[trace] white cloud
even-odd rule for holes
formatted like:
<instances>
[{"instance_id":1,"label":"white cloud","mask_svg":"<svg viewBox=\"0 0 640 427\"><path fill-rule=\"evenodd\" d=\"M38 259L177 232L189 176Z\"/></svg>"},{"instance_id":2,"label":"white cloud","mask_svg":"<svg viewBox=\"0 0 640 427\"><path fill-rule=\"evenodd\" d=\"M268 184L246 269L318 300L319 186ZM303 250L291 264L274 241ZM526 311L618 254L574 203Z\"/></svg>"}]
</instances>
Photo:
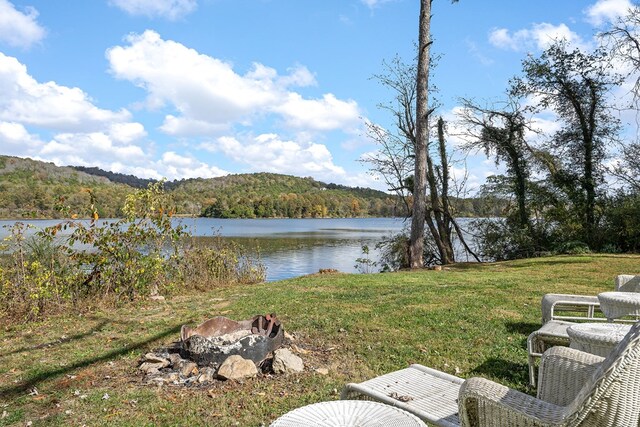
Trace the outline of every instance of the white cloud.
<instances>
[{"instance_id":1,"label":"white cloud","mask_svg":"<svg viewBox=\"0 0 640 427\"><path fill-rule=\"evenodd\" d=\"M538 23L532 25L531 29L522 29L511 33L508 29L502 28L496 28L491 31L489 35L489 41L494 46L505 50L524 51L532 49L544 50L555 41L564 39L571 44L577 47L584 47L586 44L578 34L572 31L566 24L554 25L547 23Z\"/></svg>"},{"instance_id":2,"label":"white cloud","mask_svg":"<svg viewBox=\"0 0 640 427\"><path fill-rule=\"evenodd\" d=\"M349 124L353 125L358 119L359 115L357 103L351 100L347 101L338 100L333 94L325 94L322 99L315 99L311 100L302 98L302 96L296 93L289 93L287 99L280 105L274 107L274 110L282 114L288 126L295 128L300 128L320 130L328 130L337 129L345 124Z\"/></svg>"},{"instance_id":3,"label":"white cloud","mask_svg":"<svg viewBox=\"0 0 640 427\"><path fill-rule=\"evenodd\" d=\"M139 123L115 123L110 126L109 133L111 137L116 141L124 143L129 143L136 140L143 138L147 135L143 125Z\"/></svg>"},{"instance_id":4,"label":"white cloud","mask_svg":"<svg viewBox=\"0 0 640 427\"><path fill-rule=\"evenodd\" d=\"M158 170L164 171L164 176L169 179L184 178L195 178L199 177L206 178L211 178L226 175L229 173L215 166L211 166L190 156L184 156L170 151L164 153L161 160L158 163Z\"/></svg>"},{"instance_id":5,"label":"white cloud","mask_svg":"<svg viewBox=\"0 0 640 427\"><path fill-rule=\"evenodd\" d=\"M42 145L42 141L36 136L29 134L28 130L21 124L13 122L0 122L0 145L2 148L2 155L23 155L29 153L33 153L35 149L36 149Z\"/></svg>"},{"instance_id":6,"label":"white cloud","mask_svg":"<svg viewBox=\"0 0 640 427\"><path fill-rule=\"evenodd\" d=\"M316 84L315 76L303 66L299 65L289 70L289 75L279 76L276 70L262 64L254 63L251 70L244 75L237 74L230 63L202 54L179 43L162 39L158 33L149 30L140 35L132 35L127 38L128 46L116 46L107 51L111 72L118 78L128 80L148 91L147 105L155 108L172 107L177 114L168 114L161 129L173 135L187 135L208 134L228 128L235 124L249 124L256 117L271 114L282 117L284 124L291 127L318 130L340 129L356 124L360 115L355 101L343 101L328 93L319 99L306 99L296 92L288 90L292 86L307 86Z\"/></svg>"},{"instance_id":7,"label":"white cloud","mask_svg":"<svg viewBox=\"0 0 640 427\"><path fill-rule=\"evenodd\" d=\"M40 155L54 159L55 163L77 164L65 159L82 159L81 164L86 164L90 162L99 162L103 164L113 161L122 160L127 160L134 163L147 157L140 146L127 143L119 143L113 139L110 135L99 132L92 133L64 133L56 135L54 139L44 145L39 152Z\"/></svg>"},{"instance_id":8,"label":"white cloud","mask_svg":"<svg viewBox=\"0 0 640 427\"><path fill-rule=\"evenodd\" d=\"M162 40L158 34L152 31L147 31L140 35L131 35L126 40L132 44L127 47L115 47L108 50L107 55L113 74L118 78L129 80L148 91L151 105L161 106L169 102L186 118L221 124L235 120L273 101L274 97L272 82L267 77L270 73L265 69L252 69L255 78L244 78L233 71L231 64L203 55L176 42Z\"/></svg>"},{"instance_id":9,"label":"white cloud","mask_svg":"<svg viewBox=\"0 0 640 427\"><path fill-rule=\"evenodd\" d=\"M63 131L91 131L101 129L113 122L121 122L130 119L130 113L125 110L117 112L101 109L93 105L88 95L78 88L71 88L59 85L54 82L39 83L27 73L27 68L15 58L7 56L0 52L0 102L0 120L21 123L25 125L35 125Z\"/></svg>"},{"instance_id":10,"label":"white cloud","mask_svg":"<svg viewBox=\"0 0 640 427\"><path fill-rule=\"evenodd\" d=\"M585 12L588 22L595 26L600 26L608 22L613 22L618 18L625 15L633 6L632 2L629 0L598 0L596 3L588 7Z\"/></svg>"},{"instance_id":11,"label":"white cloud","mask_svg":"<svg viewBox=\"0 0 640 427\"><path fill-rule=\"evenodd\" d=\"M372 9L381 5L388 2L393 1L391 0L362 0L360 1L368 7Z\"/></svg>"},{"instance_id":12,"label":"white cloud","mask_svg":"<svg viewBox=\"0 0 640 427\"><path fill-rule=\"evenodd\" d=\"M191 119L182 117L176 117L172 115L167 115L160 129L164 132L170 135L181 136L185 137L211 134L215 134L228 129L230 126L226 124L217 124L202 120Z\"/></svg>"},{"instance_id":13,"label":"white cloud","mask_svg":"<svg viewBox=\"0 0 640 427\"><path fill-rule=\"evenodd\" d=\"M468 51L481 65L485 66L489 66L493 64L494 60L485 55L478 47L476 42L466 37L465 41Z\"/></svg>"},{"instance_id":14,"label":"white cloud","mask_svg":"<svg viewBox=\"0 0 640 427\"><path fill-rule=\"evenodd\" d=\"M110 171L135 175L141 177L159 179L163 178L174 179L202 177L209 178L229 174L216 166L209 165L191 156L181 155L171 151L165 152L158 161L152 158L153 151L151 147L133 143L133 138L145 136L145 132L135 124L128 126L115 126L110 133L63 133L56 135L48 142L42 141L37 135L31 135L25 127L17 123L0 122L0 144L2 148L2 154L33 158L37 160L52 162L59 166L74 165L98 167Z\"/></svg>"},{"instance_id":15,"label":"white cloud","mask_svg":"<svg viewBox=\"0 0 640 427\"><path fill-rule=\"evenodd\" d=\"M314 74L308 70L305 66L301 65L296 66L288 69L289 75L280 78L280 84L285 87L292 86L302 87L309 86L316 86L317 82Z\"/></svg>"},{"instance_id":16,"label":"white cloud","mask_svg":"<svg viewBox=\"0 0 640 427\"><path fill-rule=\"evenodd\" d=\"M176 20L189 14L197 9L197 0L109 0L111 4L121 9L131 15L141 15L149 17L160 17L172 20Z\"/></svg>"},{"instance_id":17,"label":"white cloud","mask_svg":"<svg viewBox=\"0 0 640 427\"><path fill-rule=\"evenodd\" d=\"M39 42L45 37L46 33L45 29L37 22L38 13L36 9L32 7L28 7L22 12L16 10L13 4L7 0L0 0L0 41L4 42L11 46L18 47L27 48Z\"/></svg>"},{"instance_id":18,"label":"white cloud","mask_svg":"<svg viewBox=\"0 0 640 427\"><path fill-rule=\"evenodd\" d=\"M346 173L342 167L335 165L331 154L325 145L312 142L300 142L281 139L277 134L262 134L258 136L241 141L233 137L220 137L215 141L202 146L203 148L222 153L235 161L248 165L254 171L263 171L296 175L301 176L313 176L318 179L335 181L339 178L345 179Z\"/></svg>"},{"instance_id":19,"label":"white cloud","mask_svg":"<svg viewBox=\"0 0 640 427\"><path fill-rule=\"evenodd\" d=\"M170 151L163 153L159 160L155 160L156 146L146 139L147 133L143 124L129 121L130 113L126 110L115 112L98 108L91 101L88 95L78 88L69 88L52 82L40 83L28 74L26 67L15 59L0 53L0 108L0 142L1 154L18 156L53 162L59 166L70 165L96 166L106 170L134 174L141 177L166 178L212 177L227 174L224 170L185 155L181 155ZM52 135L45 140L31 131L32 126Z\"/></svg>"},{"instance_id":20,"label":"white cloud","mask_svg":"<svg viewBox=\"0 0 640 427\"><path fill-rule=\"evenodd\" d=\"M527 129L525 136L526 140L530 143L543 140L546 137L553 135L562 129L562 124L557 115L551 111L547 110L532 118L531 129Z\"/></svg>"}]
</instances>

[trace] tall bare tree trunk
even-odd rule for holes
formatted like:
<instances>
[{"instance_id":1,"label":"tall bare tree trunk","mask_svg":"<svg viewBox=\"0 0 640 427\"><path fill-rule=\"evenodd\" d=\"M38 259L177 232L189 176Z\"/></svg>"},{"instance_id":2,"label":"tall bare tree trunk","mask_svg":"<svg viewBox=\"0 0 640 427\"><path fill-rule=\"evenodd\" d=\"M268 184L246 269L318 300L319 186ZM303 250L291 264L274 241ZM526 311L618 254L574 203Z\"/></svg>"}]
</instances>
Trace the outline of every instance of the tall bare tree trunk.
<instances>
[{"instance_id":1,"label":"tall bare tree trunk","mask_svg":"<svg viewBox=\"0 0 640 427\"><path fill-rule=\"evenodd\" d=\"M417 81L416 112L417 119L416 128L415 159L413 201L410 242L410 267L414 269L423 268L423 240L426 210L426 183L427 155L429 142L428 121L429 112L428 103L428 83L430 60L430 38L431 0L421 0L419 24L418 60Z\"/></svg>"}]
</instances>

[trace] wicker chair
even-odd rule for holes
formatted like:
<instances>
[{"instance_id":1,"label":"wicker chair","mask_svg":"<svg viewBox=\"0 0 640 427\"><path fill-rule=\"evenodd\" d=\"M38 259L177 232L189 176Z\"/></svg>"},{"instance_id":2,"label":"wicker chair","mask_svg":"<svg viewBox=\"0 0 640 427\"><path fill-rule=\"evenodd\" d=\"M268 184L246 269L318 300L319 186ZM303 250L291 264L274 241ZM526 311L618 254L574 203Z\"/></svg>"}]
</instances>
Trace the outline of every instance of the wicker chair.
<instances>
[{"instance_id":1,"label":"wicker chair","mask_svg":"<svg viewBox=\"0 0 640 427\"><path fill-rule=\"evenodd\" d=\"M542 327L529 335L527 342L530 386L536 387L536 362L547 349L557 345L568 346L570 341L567 329L575 322L607 322L608 320L602 312L598 297L594 296L559 294L545 294L541 300ZM640 292L640 275L618 275L615 279L615 290L619 292ZM614 321L625 323L632 323L639 319L630 316L618 319Z\"/></svg>"},{"instance_id":2,"label":"wicker chair","mask_svg":"<svg viewBox=\"0 0 640 427\"><path fill-rule=\"evenodd\" d=\"M458 417L439 420L413 404L416 384L402 393L403 402L386 395L390 383L402 389L403 378L393 379L393 373L385 375L385 381L376 384L370 380L360 384L348 384L342 392L342 398L365 397L400 407L435 425L444 426L458 425L474 427L512 426L539 427L637 427L640 411L640 323L635 323L625 337L606 358L593 355L564 347L555 347L545 352L541 361L538 394L536 398L482 378L471 378L459 384L452 382L450 387L458 389ZM428 388L429 378L425 376L423 388ZM419 405L422 398L415 399ZM455 404L455 400L448 405Z\"/></svg>"},{"instance_id":3,"label":"wicker chair","mask_svg":"<svg viewBox=\"0 0 640 427\"><path fill-rule=\"evenodd\" d=\"M640 292L640 275L618 275L615 280L615 291L624 292Z\"/></svg>"}]
</instances>

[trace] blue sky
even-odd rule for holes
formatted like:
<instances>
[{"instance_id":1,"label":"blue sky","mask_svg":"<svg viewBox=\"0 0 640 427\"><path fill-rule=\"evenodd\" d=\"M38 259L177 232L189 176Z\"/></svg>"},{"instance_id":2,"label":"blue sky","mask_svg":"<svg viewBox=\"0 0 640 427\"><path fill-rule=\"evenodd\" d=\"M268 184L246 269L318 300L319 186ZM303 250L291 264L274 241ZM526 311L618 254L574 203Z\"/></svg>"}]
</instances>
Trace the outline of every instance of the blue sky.
<instances>
[{"instance_id":1,"label":"blue sky","mask_svg":"<svg viewBox=\"0 0 640 427\"><path fill-rule=\"evenodd\" d=\"M364 133L365 120L390 127L389 117L375 106L391 97L371 76L382 71L382 62L398 54L408 62L414 57L419 4L418 0L0 0L0 154L29 157L62 165L85 165L145 177L173 179L265 171L312 177L323 181L385 189L383 184L372 177L359 159L377 148ZM492 1L464 0L454 4L446 0L433 1L433 52L443 54L432 81L439 87L440 114L452 120L459 96L494 100L502 95L509 79L520 71L520 63L527 53L537 54L555 38L563 37L586 49L594 45L594 35L631 6L630 0ZM478 154L466 158L470 187L477 187L496 167Z\"/></svg>"}]
</instances>

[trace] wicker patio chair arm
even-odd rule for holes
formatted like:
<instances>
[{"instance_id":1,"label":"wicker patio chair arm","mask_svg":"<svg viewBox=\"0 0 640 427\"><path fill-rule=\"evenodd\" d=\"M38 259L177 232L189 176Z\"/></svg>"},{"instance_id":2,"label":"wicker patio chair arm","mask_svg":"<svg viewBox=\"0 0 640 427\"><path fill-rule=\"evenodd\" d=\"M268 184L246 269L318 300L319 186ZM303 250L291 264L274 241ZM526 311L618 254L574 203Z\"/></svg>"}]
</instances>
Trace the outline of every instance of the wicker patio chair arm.
<instances>
[{"instance_id":1,"label":"wicker patio chair arm","mask_svg":"<svg viewBox=\"0 0 640 427\"><path fill-rule=\"evenodd\" d=\"M565 406L573 400L586 382L605 358L569 348L557 346L547 350L542 357L539 372L538 389L537 398L559 406Z\"/></svg>"},{"instance_id":2,"label":"wicker patio chair arm","mask_svg":"<svg viewBox=\"0 0 640 427\"><path fill-rule=\"evenodd\" d=\"M538 427L552 425L561 425L565 416L565 408L549 403L512 389L482 378L471 378L464 382L460 390L458 400L460 421L462 426L473 427L481 426L486 427L508 426L515 427Z\"/></svg>"}]
</instances>

